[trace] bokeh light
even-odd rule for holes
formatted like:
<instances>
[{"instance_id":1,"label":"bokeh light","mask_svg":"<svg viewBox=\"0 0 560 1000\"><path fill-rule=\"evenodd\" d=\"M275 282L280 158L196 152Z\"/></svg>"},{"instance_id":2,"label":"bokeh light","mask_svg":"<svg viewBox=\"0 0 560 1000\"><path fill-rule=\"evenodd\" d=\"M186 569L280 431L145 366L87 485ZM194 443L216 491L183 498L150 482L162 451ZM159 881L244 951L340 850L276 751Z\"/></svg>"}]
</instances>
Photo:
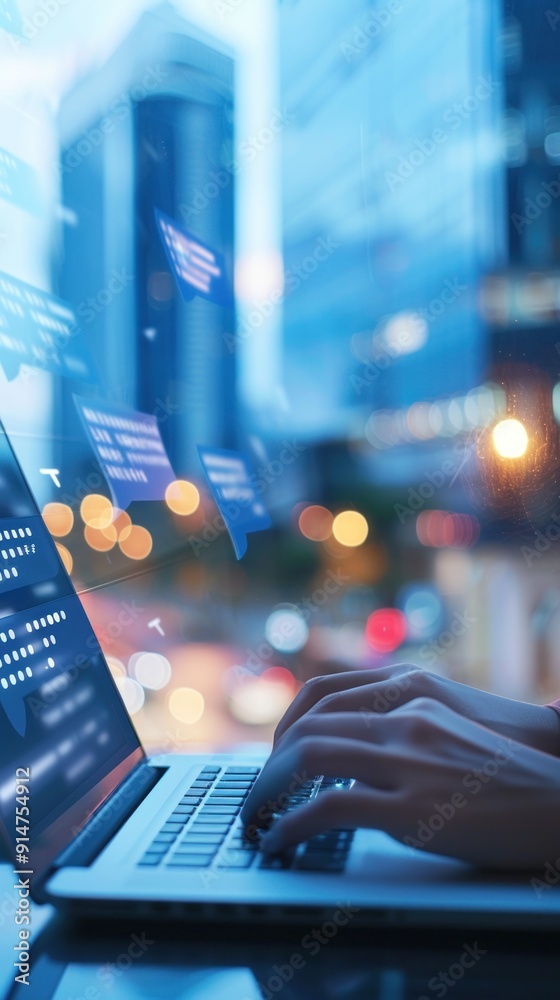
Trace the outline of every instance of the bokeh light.
<instances>
[{"instance_id":1,"label":"bokeh light","mask_svg":"<svg viewBox=\"0 0 560 1000\"><path fill-rule=\"evenodd\" d=\"M197 723L202 717L205 707L205 702L202 694L198 691L192 688L186 687L179 687L172 691L169 696L168 703L169 710L172 716L181 722L190 725Z\"/></svg>"},{"instance_id":2,"label":"bokeh light","mask_svg":"<svg viewBox=\"0 0 560 1000\"><path fill-rule=\"evenodd\" d=\"M70 533L74 524L74 515L72 510L68 505L56 502L44 504L42 515L50 534L56 537L64 537Z\"/></svg>"},{"instance_id":3,"label":"bokeh light","mask_svg":"<svg viewBox=\"0 0 560 1000\"><path fill-rule=\"evenodd\" d=\"M332 534L339 543L347 547L356 547L362 545L365 541L368 535L369 528L366 518L358 512L349 510L339 513L334 519L332 529Z\"/></svg>"},{"instance_id":4,"label":"bokeh light","mask_svg":"<svg viewBox=\"0 0 560 1000\"><path fill-rule=\"evenodd\" d=\"M135 680L128 677L124 677L116 676L115 682L127 710L130 715L134 715L143 707L145 700L145 695L143 687Z\"/></svg>"},{"instance_id":5,"label":"bokeh light","mask_svg":"<svg viewBox=\"0 0 560 1000\"><path fill-rule=\"evenodd\" d=\"M136 678L143 687L154 690L159 690L166 686L171 679L172 673L172 669L169 660L164 656L160 654L151 652L142 652L134 658L133 671Z\"/></svg>"},{"instance_id":6,"label":"bokeh light","mask_svg":"<svg viewBox=\"0 0 560 1000\"><path fill-rule=\"evenodd\" d=\"M125 667L121 660L113 656L106 656L105 658L110 671L114 679L123 678L127 676Z\"/></svg>"},{"instance_id":7,"label":"bokeh light","mask_svg":"<svg viewBox=\"0 0 560 1000\"><path fill-rule=\"evenodd\" d=\"M407 620L409 637L416 639L422 639L429 638L437 632L442 619L443 608L441 599L434 586L411 584L402 589L399 595L398 603Z\"/></svg>"},{"instance_id":8,"label":"bokeh light","mask_svg":"<svg viewBox=\"0 0 560 1000\"><path fill-rule=\"evenodd\" d=\"M113 517L113 506L107 497L99 494L91 494L83 498L80 507L80 514L85 524L97 530L105 529L112 523Z\"/></svg>"},{"instance_id":9,"label":"bokeh light","mask_svg":"<svg viewBox=\"0 0 560 1000\"><path fill-rule=\"evenodd\" d=\"M265 627L265 635L272 647L281 652L290 653L298 651L304 647L310 634L304 615L296 608L285 607L274 610L267 619Z\"/></svg>"},{"instance_id":10,"label":"bokeh light","mask_svg":"<svg viewBox=\"0 0 560 1000\"><path fill-rule=\"evenodd\" d=\"M200 502L200 495L198 490L194 484L185 480L178 480L169 484L165 492L165 499L168 506L175 514L182 516L190 515L196 511Z\"/></svg>"},{"instance_id":11,"label":"bokeh light","mask_svg":"<svg viewBox=\"0 0 560 1000\"><path fill-rule=\"evenodd\" d=\"M246 679L231 693L229 703L231 713L239 722L250 725L272 725L278 722L291 702L294 694L293 681L287 681L276 673L276 668L271 668L260 677Z\"/></svg>"},{"instance_id":12,"label":"bokeh light","mask_svg":"<svg viewBox=\"0 0 560 1000\"><path fill-rule=\"evenodd\" d=\"M303 510L299 517L299 528L302 534L308 539L315 542L321 542L326 540L330 537L332 533L334 517L332 513L326 508L319 505L310 505Z\"/></svg>"},{"instance_id":13,"label":"bokeh light","mask_svg":"<svg viewBox=\"0 0 560 1000\"><path fill-rule=\"evenodd\" d=\"M130 525L121 532L118 539L119 546L124 555L133 560L141 560L147 558L152 550L153 544L152 536L148 530L141 526L135 525Z\"/></svg>"},{"instance_id":14,"label":"bokeh light","mask_svg":"<svg viewBox=\"0 0 560 1000\"><path fill-rule=\"evenodd\" d=\"M366 637L369 644L374 651L380 653L389 653L395 651L405 640L407 633L407 623L405 615L399 610L395 608L386 608L375 611L369 616L366 626Z\"/></svg>"},{"instance_id":15,"label":"bokeh light","mask_svg":"<svg viewBox=\"0 0 560 1000\"><path fill-rule=\"evenodd\" d=\"M57 542L56 545L57 550L66 571L69 575L72 573L73 567L73 559L71 554L67 547L62 544Z\"/></svg>"},{"instance_id":16,"label":"bokeh light","mask_svg":"<svg viewBox=\"0 0 560 1000\"><path fill-rule=\"evenodd\" d=\"M475 516L464 514L453 514L447 511L431 510L421 512L418 516L416 522L416 532L419 542L426 547L439 548L469 548L476 544L480 536L480 523Z\"/></svg>"},{"instance_id":17,"label":"bokeh light","mask_svg":"<svg viewBox=\"0 0 560 1000\"><path fill-rule=\"evenodd\" d=\"M95 528L87 523L84 530L84 536L87 543L94 550L100 552L108 552L116 545L117 539L117 532L114 525L110 524L101 530Z\"/></svg>"},{"instance_id":18,"label":"bokeh light","mask_svg":"<svg viewBox=\"0 0 560 1000\"><path fill-rule=\"evenodd\" d=\"M132 522L130 516L125 512L113 507L112 510L112 521L107 527L99 529L103 535L106 533L108 538L113 539L115 531L116 533L117 539L125 529L131 526Z\"/></svg>"},{"instance_id":19,"label":"bokeh light","mask_svg":"<svg viewBox=\"0 0 560 1000\"><path fill-rule=\"evenodd\" d=\"M526 453L528 445L528 434L523 424L518 419L506 419L501 421L494 427L492 435L493 444L496 451L499 456L506 459L515 459L520 458Z\"/></svg>"}]
</instances>

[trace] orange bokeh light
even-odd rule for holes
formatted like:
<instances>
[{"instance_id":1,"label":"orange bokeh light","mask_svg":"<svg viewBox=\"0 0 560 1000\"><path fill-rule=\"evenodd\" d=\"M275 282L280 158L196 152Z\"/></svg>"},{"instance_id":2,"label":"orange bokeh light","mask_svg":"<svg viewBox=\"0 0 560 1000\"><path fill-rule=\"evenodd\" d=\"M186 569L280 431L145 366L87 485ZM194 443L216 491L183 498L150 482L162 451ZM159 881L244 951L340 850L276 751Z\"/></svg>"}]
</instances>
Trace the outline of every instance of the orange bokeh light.
<instances>
[{"instance_id":1,"label":"orange bokeh light","mask_svg":"<svg viewBox=\"0 0 560 1000\"><path fill-rule=\"evenodd\" d=\"M299 527L302 534L311 541L320 542L327 540L332 535L332 527L334 518L332 513L326 508L319 505L312 505L305 508L301 513L299 517Z\"/></svg>"},{"instance_id":2,"label":"orange bokeh light","mask_svg":"<svg viewBox=\"0 0 560 1000\"><path fill-rule=\"evenodd\" d=\"M73 527L74 523L74 515L72 510L68 505L56 502L45 504L42 515L50 534L56 537L63 537L69 534Z\"/></svg>"},{"instance_id":3,"label":"orange bokeh light","mask_svg":"<svg viewBox=\"0 0 560 1000\"><path fill-rule=\"evenodd\" d=\"M73 559L71 554L67 547L57 542L56 547L59 555L62 561L67 573L70 575L73 569Z\"/></svg>"},{"instance_id":4,"label":"orange bokeh light","mask_svg":"<svg viewBox=\"0 0 560 1000\"><path fill-rule=\"evenodd\" d=\"M130 525L121 532L118 540L120 548L124 555L131 559L140 560L147 558L152 550L153 544L152 536L148 530L141 526L135 525Z\"/></svg>"}]
</instances>

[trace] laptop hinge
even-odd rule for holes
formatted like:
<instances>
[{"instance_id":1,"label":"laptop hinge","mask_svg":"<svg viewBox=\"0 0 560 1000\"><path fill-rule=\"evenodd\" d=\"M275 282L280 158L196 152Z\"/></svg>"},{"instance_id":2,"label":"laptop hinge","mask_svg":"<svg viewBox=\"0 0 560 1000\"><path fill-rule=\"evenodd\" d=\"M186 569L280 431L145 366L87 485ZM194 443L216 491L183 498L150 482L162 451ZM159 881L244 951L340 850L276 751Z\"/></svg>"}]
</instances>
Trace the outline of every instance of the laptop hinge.
<instances>
[{"instance_id":1,"label":"laptop hinge","mask_svg":"<svg viewBox=\"0 0 560 1000\"><path fill-rule=\"evenodd\" d=\"M83 828L66 848L58 855L53 864L54 869L69 866L85 867L91 864L124 823L129 818L165 772L165 768L157 768L141 762L118 786L96 811L91 815Z\"/></svg>"}]
</instances>

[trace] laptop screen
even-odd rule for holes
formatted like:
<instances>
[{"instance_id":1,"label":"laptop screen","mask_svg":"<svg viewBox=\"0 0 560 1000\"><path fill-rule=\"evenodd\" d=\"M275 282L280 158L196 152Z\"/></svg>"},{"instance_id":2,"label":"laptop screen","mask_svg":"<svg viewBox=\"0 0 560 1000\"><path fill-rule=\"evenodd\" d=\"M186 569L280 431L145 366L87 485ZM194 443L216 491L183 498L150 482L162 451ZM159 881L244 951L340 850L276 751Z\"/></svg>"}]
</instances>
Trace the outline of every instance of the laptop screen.
<instances>
[{"instance_id":1,"label":"laptop screen","mask_svg":"<svg viewBox=\"0 0 560 1000\"><path fill-rule=\"evenodd\" d=\"M144 753L107 667L95 635L41 517L3 429L0 424L0 826L14 857L27 862L36 874L67 843L86 818Z\"/></svg>"}]
</instances>

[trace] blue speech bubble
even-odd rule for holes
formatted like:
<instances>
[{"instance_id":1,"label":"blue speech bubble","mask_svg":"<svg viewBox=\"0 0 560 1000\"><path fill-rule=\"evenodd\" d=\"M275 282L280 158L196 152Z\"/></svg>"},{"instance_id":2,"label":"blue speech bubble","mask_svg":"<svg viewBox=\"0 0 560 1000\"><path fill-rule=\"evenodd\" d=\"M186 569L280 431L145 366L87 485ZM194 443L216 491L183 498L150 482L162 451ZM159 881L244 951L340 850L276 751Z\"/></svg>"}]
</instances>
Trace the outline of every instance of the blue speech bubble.
<instances>
[{"instance_id":1,"label":"blue speech bubble","mask_svg":"<svg viewBox=\"0 0 560 1000\"><path fill-rule=\"evenodd\" d=\"M259 498L251 481L253 477L249 471L248 461L244 456L236 452L198 446L198 452L204 473L215 501L222 515L238 560L247 552L247 534L271 528L272 521L268 512Z\"/></svg>"},{"instance_id":2,"label":"blue speech bubble","mask_svg":"<svg viewBox=\"0 0 560 1000\"><path fill-rule=\"evenodd\" d=\"M0 27L12 34L21 36L22 32L23 22L17 6L16 0L0 0Z\"/></svg>"},{"instance_id":3,"label":"blue speech bubble","mask_svg":"<svg viewBox=\"0 0 560 1000\"><path fill-rule=\"evenodd\" d=\"M59 570L59 565L51 546L44 546L44 524L41 518L36 516L18 518L0 518L0 596L22 587L31 586L36 583L54 578Z\"/></svg>"},{"instance_id":4,"label":"blue speech bubble","mask_svg":"<svg viewBox=\"0 0 560 1000\"><path fill-rule=\"evenodd\" d=\"M29 165L8 151L0 147L0 198L36 215L41 213L41 201L36 172Z\"/></svg>"},{"instance_id":5,"label":"blue speech bubble","mask_svg":"<svg viewBox=\"0 0 560 1000\"><path fill-rule=\"evenodd\" d=\"M0 272L0 362L9 381L17 377L23 364L77 380L98 383L98 374L83 342L83 336L76 324L74 312L67 303L4 272Z\"/></svg>"},{"instance_id":6,"label":"blue speech bubble","mask_svg":"<svg viewBox=\"0 0 560 1000\"><path fill-rule=\"evenodd\" d=\"M157 421L154 416L97 400L89 400L75 395L74 400L89 440L110 488L114 505L125 511L132 501L163 500L167 488L176 478L162 441Z\"/></svg>"},{"instance_id":7,"label":"blue speech bubble","mask_svg":"<svg viewBox=\"0 0 560 1000\"><path fill-rule=\"evenodd\" d=\"M25 700L27 696L38 693L40 687L74 666L77 660L77 650L84 651L83 661L89 662L99 646L77 596L73 595L8 617L0 619L0 703L15 731L21 736L25 735L27 721Z\"/></svg>"},{"instance_id":8,"label":"blue speech bubble","mask_svg":"<svg viewBox=\"0 0 560 1000\"><path fill-rule=\"evenodd\" d=\"M221 306L231 307L233 303L233 295L225 271L225 261L223 255L213 249L179 225L159 210L155 210L156 220L162 242L170 265L184 300L191 301L196 294Z\"/></svg>"}]
</instances>

